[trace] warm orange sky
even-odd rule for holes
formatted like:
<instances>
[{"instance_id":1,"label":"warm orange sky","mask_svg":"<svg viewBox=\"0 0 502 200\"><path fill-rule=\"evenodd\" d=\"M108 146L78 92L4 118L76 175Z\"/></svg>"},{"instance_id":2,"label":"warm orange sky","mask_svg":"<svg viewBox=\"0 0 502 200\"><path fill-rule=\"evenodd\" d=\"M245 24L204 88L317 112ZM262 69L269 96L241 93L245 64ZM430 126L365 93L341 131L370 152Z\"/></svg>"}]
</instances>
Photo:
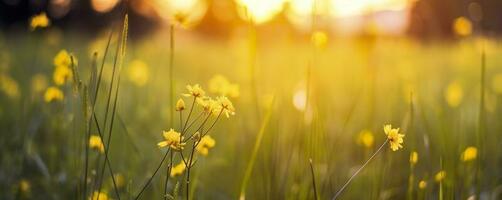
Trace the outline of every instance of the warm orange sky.
<instances>
[{"instance_id":1,"label":"warm orange sky","mask_svg":"<svg viewBox=\"0 0 502 200\"><path fill-rule=\"evenodd\" d=\"M368 25L368 21L357 19L372 13L378 13L384 11L395 11L395 15L385 15L383 20L381 16L375 16L371 20L371 26L375 25L383 30L394 30L404 29L407 24L407 12L411 3L415 0L227 0L229 5L235 10L240 19L247 20L251 19L255 24L263 24L269 22L279 14L283 13L292 24L300 29L310 26L312 12L314 11L317 16L329 17L333 21L342 21L336 26L341 26L336 30L357 30ZM210 6L208 0L145 0L140 2L138 7L150 7L144 13L149 14L154 13L167 21L171 19L173 14L177 13L181 13L187 16L191 26L195 26L206 14ZM91 0L92 5L95 10L99 12L107 12L116 5L119 0ZM342 22L348 18L352 21L349 25ZM220 12L230 12L225 9Z\"/></svg>"}]
</instances>

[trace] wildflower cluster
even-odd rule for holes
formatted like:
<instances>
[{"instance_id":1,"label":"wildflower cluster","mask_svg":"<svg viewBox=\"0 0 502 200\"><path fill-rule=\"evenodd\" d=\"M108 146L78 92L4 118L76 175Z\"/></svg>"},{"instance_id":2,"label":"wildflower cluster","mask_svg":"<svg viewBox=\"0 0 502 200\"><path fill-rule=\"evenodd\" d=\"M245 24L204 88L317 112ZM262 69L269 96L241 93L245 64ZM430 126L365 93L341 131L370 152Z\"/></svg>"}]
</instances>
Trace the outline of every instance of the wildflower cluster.
<instances>
[{"instance_id":1,"label":"wildflower cluster","mask_svg":"<svg viewBox=\"0 0 502 200\"><path fill-rule=\"evenodd\" d=\"M179 115L180 126L178 130L172 128L168 131L163 131L163 140L157 143L158 148L167 148L171 151L166 152L166 156L170 152L171 157L168 172L169 177L174 177L186 173L186 179L187 187L189 187L190 171L194 164L194 160L197 155L207 156L211 148L215 147L216 141L208 134L223 115L228 118L236 113L232 102L225 96L221 96L214 98L207 96L205 92L200 85L186 85L187 92L181 95L187 98L190 103L185 103L185 99L181 98L177 101L174 108ZM225 82L224 84L218 83L220 85L214 87L212 91L219 94L226 89L221 88L229 86ZM174 164L173 159L175 155L179 155L178 164ZM184 112L188 112L185 118Z\"/></svg>"},{"instance_id":2,"label":"wildflower cluster","mask_svg":"<svg viewBox=\"0 0 502 200\"><path fill-rule=\"evenodd\" d=\"M55 67L53 74L53 81L56 86L52 86L47 88L45 92L44 97L45 102L60 101L64 100L64 95L62 90L57 86L62 86L68 81L73 78L72 64L75 65L77 64L77 60L74 56L72 61L72 56L67 52L67 51L63 49L63 50L59 51L57 55L53 58L53 63Z\"/></svg>"},{"instance_id":3,"label":"wildflower cluster","mask_svg":"<svg viewBox=\"0 0 502 200\"><path fill-rule=\"evenodd\" d=\"M70 54L65 50L63 49L56 55L53 61L55 68L53 75L53 80L56 85L62 85L72 78L72 71L71 66L72 62ZM77 64L77 60L73 57L73 61L75 65Z\"/></svg>"}]
</instances>

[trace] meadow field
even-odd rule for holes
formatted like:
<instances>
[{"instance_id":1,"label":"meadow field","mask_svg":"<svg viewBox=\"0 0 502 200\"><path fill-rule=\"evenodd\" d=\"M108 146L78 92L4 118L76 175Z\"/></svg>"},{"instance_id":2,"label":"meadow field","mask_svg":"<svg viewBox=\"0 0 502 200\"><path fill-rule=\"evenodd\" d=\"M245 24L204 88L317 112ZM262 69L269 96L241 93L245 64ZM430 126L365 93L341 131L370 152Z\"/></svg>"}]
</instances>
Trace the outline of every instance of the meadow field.
<instances>
[{"instance_id":1,"label":"meadow field","mask_svg":"<svg viewBox=\"0 0 502 200\"><path fill-rule=\"evenodd\" d=\"M173 27L139 39L129 38L127 16L123 16L114 26L93 37L49 27L18 33L0 32L0 199L323 199L502 199L502 122L502 41L497 36L473 35L446 40L421 41L407 36L385 37L369 33L356 36L336 36L319 31L312 34L268 36L267 30L245 26L228 39L209 39L184 29Z\"/></svg>"}]
</instances>

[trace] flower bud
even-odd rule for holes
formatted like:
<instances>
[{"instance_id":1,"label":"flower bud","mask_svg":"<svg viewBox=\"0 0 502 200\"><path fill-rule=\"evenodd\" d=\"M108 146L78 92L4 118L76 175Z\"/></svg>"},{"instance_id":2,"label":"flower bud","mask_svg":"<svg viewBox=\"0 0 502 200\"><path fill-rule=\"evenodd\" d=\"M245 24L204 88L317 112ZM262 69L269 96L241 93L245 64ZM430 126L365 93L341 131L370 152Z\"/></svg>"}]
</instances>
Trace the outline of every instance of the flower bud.
<instances>
[{"instance_id":1,"label":"flower bud","mask_svg":"<svg viewBox=\"0 0 502 200\"><path fill-rule=\"evenodd\" d=\"M185 104L183 100L183 99L180 98L177 102L176 105L175 109L177 110L175 111L181 111L185 109Z\"/></svg>"}]
</instances>

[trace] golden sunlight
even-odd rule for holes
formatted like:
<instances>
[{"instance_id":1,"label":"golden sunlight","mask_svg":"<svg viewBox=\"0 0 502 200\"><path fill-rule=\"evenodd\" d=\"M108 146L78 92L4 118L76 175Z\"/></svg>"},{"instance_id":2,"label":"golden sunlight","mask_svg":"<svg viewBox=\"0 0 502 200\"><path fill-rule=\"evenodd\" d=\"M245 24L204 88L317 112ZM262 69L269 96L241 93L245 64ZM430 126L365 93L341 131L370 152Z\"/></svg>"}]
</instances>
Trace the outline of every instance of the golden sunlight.
<instances>
[{"instance_id":1,"label":"golden sunlight","mask_svg":"<svg viewBox=\"0 0 502 200\"><path fill-rule=\"evenodd\" d=\"M271 20L278 14L282 11L285 1L283 0L235 0L238 6L238 13L241 18L245 20L250 20L256 24L261 24Z\"/></svg>"},{"instance_id":2,"label":"golden sunlight","mask_svg":"<svg viewBox=\"0 0 502 200\"><path fill-rule=\"evenodd\" d=\"M386 11L397 11L406 9L411 1L405 0L349 0L351 1L343 0L331 0L331 14L335 17L344 17L359 16L371 13L371 12Z\"/></svg>"},{"instance_id":3,"label":"golden sunlight","mask_svg":"<svg viewBox=\"0 0 502 200\"><path fill-rule=\"evenodd\" d=\"M171 20L171 22L181 20L176 18L183 18L182 26L187 26L189 27L197 24L204 16L208 8L208 4L206 0L155 0L155 4L154 8L158 14L163 18L167 20Z\"/></svg>"},{"instance_id":4,"label":"golden sunlight","mask_svg":"<svg viewBox=\"0 0 502 200\"><path fill-rule=\"evenodd\" d=\"M297 27L297 28L305 30L309 28L312 22L312 15L318 16L325 15L329 15L329 1L309 0L288 0L288 6L285 14L289 21Z\"/></svg>"}]
</instances>

